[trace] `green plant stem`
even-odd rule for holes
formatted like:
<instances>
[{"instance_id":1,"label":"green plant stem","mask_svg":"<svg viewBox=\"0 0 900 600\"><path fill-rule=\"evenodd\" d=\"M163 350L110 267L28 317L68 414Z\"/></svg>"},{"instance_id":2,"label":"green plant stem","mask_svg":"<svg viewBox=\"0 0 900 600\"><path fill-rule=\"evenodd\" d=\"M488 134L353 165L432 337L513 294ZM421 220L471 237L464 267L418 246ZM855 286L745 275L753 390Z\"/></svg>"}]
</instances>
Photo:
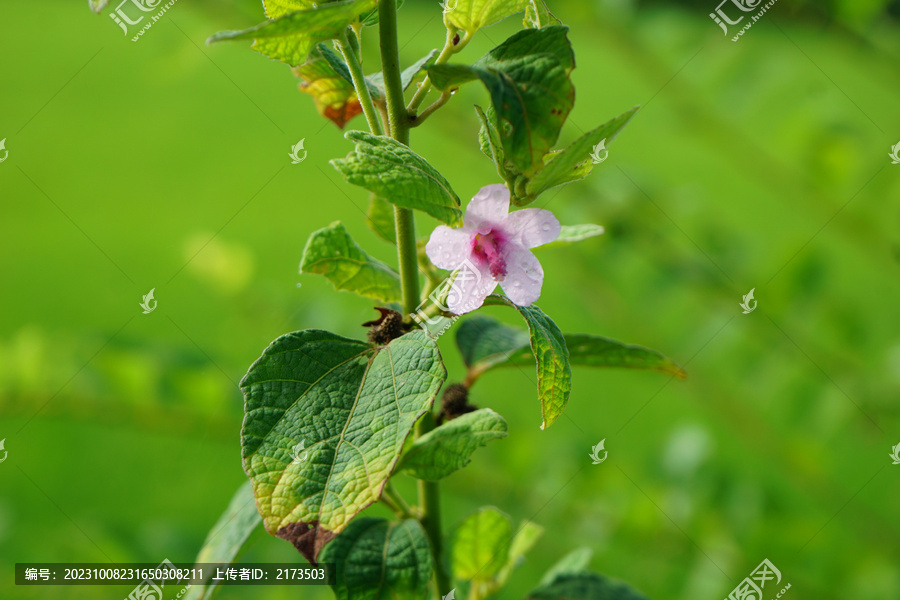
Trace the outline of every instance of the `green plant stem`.
<instances>
[{"instance_id":1,"label":"green plant stem","mask_svg":"<svg viewBox=\"0 0 900 600\"><path fill-rule=\"evenodd\" d=\"M346 31L346 29L339 43L340 50L347 64L361 106L371 132L376 135L382 135L383 131L380 123L370 94L365 79L362 67L356 54L351 47Z\"/></svg>"},{"instance_id":2,"label":"green plant stem","mask_svg":"<svg viewBox=\"0 0 900 600\"><path fill-rule=\"evenodd\" d=\"M447 28L447 35L444 47L433 64L438 65L446 63L453 54L460 51L467 44L469 37L465 36L458 43L454 44L454 39L458 32L457 28ZM410 114L415 114L418 108L424 100L432 86L431 78L427 76L422 82L411 100L407 109Z\"/></svg>"},{"instance_id":3,"label":"green plant stem","mask_svg":"<svg viewBox=\"0 0 900 600\"><path fill-rule=\"evenodd\" d=\"M446 595L452 589L452 580L446 570L443 558L440 495L439 483L430 481L418 480L419 495L422 515L420 520L425 531L431 542L435 560L435 572L438 596ZM426 413L416 426L416 436L421 436L435 428L435 424L432 413Z\"/></svg>"},{"instance_id":4,"label":"green plant stem","mask_svg":"<svg viewBox=\"0 0 900 600\"><path fill-rule=\"evenodd\" d=\"M398 493L389 480L388 481L381 497L381 498L395 513L398 517L407 519L416 518L412 510L400 494Z\"/></svg>"}]
</instances>

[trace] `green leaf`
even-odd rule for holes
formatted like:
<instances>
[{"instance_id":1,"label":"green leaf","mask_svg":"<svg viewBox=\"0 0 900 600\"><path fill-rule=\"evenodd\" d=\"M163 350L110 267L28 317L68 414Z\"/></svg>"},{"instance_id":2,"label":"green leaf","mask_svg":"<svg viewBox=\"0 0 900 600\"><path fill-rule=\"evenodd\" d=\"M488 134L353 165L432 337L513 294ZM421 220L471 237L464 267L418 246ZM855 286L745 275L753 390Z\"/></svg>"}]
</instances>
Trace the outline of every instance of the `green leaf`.
<instances>
[{"instance_id":1,"label":"green leaf","mask_svg":"<svg viewBox=\"0 0 900 600\"><path fill-rule=\"evenodd\" d=\"M346 66L335 53L323 44L319 44L311 52L308 59L303 65L294 68L294 74L302 80L298 88L312 97L320 114L333 122L341 128L354 117L363 111L353 85L335 67L332 59L337 59L345 70Z\"/></svg>"},{"instance_id":2,"label":"green leaf","mask_svg":"<svg viewBox=\"0 0 900 600\"><path fill-rule=\"evenodd\" d=\"M528 4L528 0L448 0L448 5L453 8L444 12L444 23L448 28L453 27L465 31L469 37L480 29L494 24L510 16L523 11Z\"/></svg>"},{"instance_id":3,"label":"green leaf","mask_svg":"<svg viewBox=\"0 0 900 600\"><path fill-rule=\"evenodd\" d=\"M525 554L533 548L544 532L544 528L530 521L524 520L511 541L508 559L506 564L498 574L496 580L496 587L499 589L507 583L513 571L524 559Z\"/></svg>"},{"instance_id":4,"label":"green leaf","mask_svg":"<svg viewBox=\"0 0 900 600\"><path fill-rule=\"evenodd\" d=\"M506 160L499 132L495 124L496 119L494 113L493 107L489 105L488 114L477 104L475 107L481 126L479 133L479 142L482 152L487 156L492 159L501 178L509 184L513 182L515 178L515 174L510 172L506 167Z\"/></svg>"},{"instance_id":5,"label":"green leaf","mask_svg":"<svg viewBox=\"0 0 900 600\"><path fill-rule=\"evenodd\" d=\"M485 305L505 305L516 309L525 320L529 330L531 351L536 359L538 396L541 403L542 415L541 430L552 425L565 408L571 391L571 368L569 364L569 355L563 335L556 324L535 305L519 306L504 296L492 294L485 300Z\"/></svg>"},{"instance_id":6,"label":"green leaf","mask_svg":"<svg viewBox=\"0 0 900 600\"><path fill-rule=\"evenodd\" d=\"M529 347L529 338L525 331L501 323L489 317L475 316L468 319L457 329L456 339L464 364L469 368L468 383L472 382L485 372L495 367L506 366L529 366L534 360L534 355ZM660 353L640 346L626 344L606 337L587 334L564 334L569 364L577 366L655 370L683 379L687 377L686 372L673 361Z\"/></svg>"},{"instance_id":7,"label":"green leaf","mask_svg":"<svg viewBox=\"0 0 900 600\"><path fill-rule=\"evenodd\" d=\"M453 65L437 65L427 68L431 79L438 89L449 90L469 81L480 79L489 91L497 119L496 125L507 160L520 172L530 177L543 166L543 159L557 141L561 129L574 104L574 87L569 77L574 65L574 57L567 35L568 28L561 26L554 26L541 29L528 29L515 34L471 66Z\"/></svg>"},{"instance_id":8,"label":"green leaf","mask_svg":"<svg viewBox=\"0 0 900 600\"><path fill-rule=\"evenodd\" d=\"M522 348L527 348L531 340L527 331L505 325L490 317L476 315L466 319L456 330L456 343L460 351L464 364L471 369L477 369L479 373L509 360L509 356Z\"/></svg>"},{"instance_id":9,"label":"green leaf","mask_svg":"<svg viewBox=\"0 0 900 600\"><path fill-rule=\"evenodd\" d=\"M546 585L552 583L559 575L566 574L572 574L586 571L593 556L593 550L588 547L582 547L574 550L562 558L549 569L541 579L540 585Z\"/></svg>"},{"instance_id":10,"label":"green leaf","mask_svg":"<svg viewBox=\"0 0 900 600\"><path fill-rule=\"evenodd\" d=\"M331 586L338 600L392 600L396 598L425 600L429 598L429 587L432 574L432 560L430 544L421 525L415 519L396 522L373 518L361 518L354 521L322 552L321 559L323 563L335 564L335 584Z\"/></svg>"},{"instance_id":11,"label":"green leaf","mask_svg":"<svg viewBox=\"0 0 900 600\"><path fill-rule=\"evenodd\" d=\"M311 234L304 250L300 266L300 274L321 274L333 284L335 289L354 292L362 296L386 302L392 302L401 300L401 286L399 277L390 267L367 254L350 236L343 224L337 221L330 225Z\"/></svg>"},{"instance_id":12,"label":"green leaf","mask_svg":"<svg viewBox=\"0 0 900 600\"><path fill-rule=\"evenodd\" d=\"M390 203L374 194L371 194L371 198L367 215L367 223L372 231L373 231L385 240L393 244L396 244L395 221L393 207Z\"/></svg>"},{"instance_id":13,"label":"green leaf","mask_svg":"<svg viewBox=\"0 0 900 600\"><path fill-rule=\"evenodd\" d=\"M230 565L243 550L248 540L261 524L262 520L256 508L251 482L248 480L240 487L231 500L227 508L210 531L196 559L196 564L211 564ZM209 573L205 583L192 585L184 598L188 600L205 600L211 597L218 583L212 579L214 573Z\"/></svg>"},{"instance_id":14,"label":"green leaf","mask_svg":"<svg viewBox=\"0 0 900 600\"><path fill-rule=\"evenodd\" d=\"M360 131L350 131L345 134L346 138L356 143L356 147L346 158L332 160L331 164L342 174L349 183L360 186L400 207L421 210L452 227L462 225L462 213L459 208L460 200L445 178L423 158L399 142L388 137L375 135Z\"/></svg>"},{"instance_id":15,"label":"green leaf","mask_svg":"<svg viewBox=\"0 0 900 600\"><path fill-rule=\"evenodd\" d=\"M485 408L465 414L447 422L418 438L413 444L400 462L399 470L416 478L431 481L437 481L466 466L471 460L471 456L478 447L486 445L491 440L507 437L507 422L493 410Z\"/></svg>"},{"instance_id":16,"label":"green leaf","mask_svg":"<svg viewBox=\"0 0 900 600\"><path fill-rule=\"evenodd\" d=\"M548 189L582 179L591 172L593 165L590 155L594 146L605 140L608 145L628 123L639 109L636 107L585 134L560 153L553 155L551 160L529 181L526 187L527 194L531 197L536 197Z\"/></svg>"},{"instance_id":17,"label":"green leaf","mask_svg":"<svg viewBox=\"0 0 900 600\"><path fill-rule=\"evenodd\" d=\"M687 376L686 371L676 363L659 352L640 346L627 344L601 336L585 334L565 334L565 340L569 353L570 364L579 366L627 368L632 369L655 370L684 380ZM508 361L510 365L529 365L532 359L531 350L524 348L511 354Z\"/></svg>"},{"instance_id":18,"label":"green leaf","mask_svg":"<svg viewBox=\"0 0 900 600\"><path fill-rule=\"evenodd\" d=\"M318 6L310 2L273 2L269 0L265 5L270 20L245 30L219 32L208 39L207 44L225 40L239 40L250 39L254 40L253 49L269 57L296 67L305 62L309 54L318 43L340 38L350 24L356 21L360 14L373 9L377 4L377 0L345 0L325 3ZM300 8L291 12L285 12L292 7Z\"/></svg>"},{"instance_id":19,"label":"green leaf","mask_svg":"<svg viewBox=\"0 0 900 600\"><path fill-rule=\"evenodd\" d=\"M508 559L512 532L510 518L493 507L484 507L467 516L453 532L451 538L451 564L454 578L479 582L490 582L506 563Z\"/></svg>"},{"instance_id":20,"label":"green leaf","mask_svg":"<svg viewBox=\"0 0 900 600\"><path fill-rule=\"evenodd\" d=\"M551 25L560 25L561 21L550 12L544 0L530 0L525 10L523 25L530 28L539 28Z\"/></svg>"},{"instance_id":21,"label":"green leaf","mask_svg":"<svg viewBox=\"0 0 900 600\"><path fill-rule=\"evenodd\" d=\"M243 467L253 482L254 494L267 531L291 542L312 562L324 546L347 526L353 517L378 499L398 460L405 441L417 420L429 410L446 374L435 340L416 330L380 347L320 330L307 330L280 336L263 353L240 383L245 396L245 414L242 432Z\"/></svg>"},{"instance_id":22,"label":"green leaf","mask_svg":"<svg viewBox=\"0 0 900 600\"><path fill-rule=\"evenodd\" d=\"M646 596L639 593L624 583L614 582L598 574L584 572L562 574L558 576L551 582L541 586L534 590L527 596L527 600L648 600Z\"/></svg>"}]
</instances>

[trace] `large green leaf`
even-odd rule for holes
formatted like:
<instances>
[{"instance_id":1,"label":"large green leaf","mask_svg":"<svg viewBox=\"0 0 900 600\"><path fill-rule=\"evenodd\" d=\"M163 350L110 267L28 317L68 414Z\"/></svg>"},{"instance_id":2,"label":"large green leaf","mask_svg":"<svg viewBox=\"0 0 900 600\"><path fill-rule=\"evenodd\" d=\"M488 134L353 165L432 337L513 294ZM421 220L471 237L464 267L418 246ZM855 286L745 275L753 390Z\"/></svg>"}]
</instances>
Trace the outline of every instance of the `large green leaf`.
<instances>
[{"instance_id":1,"label":"large green leaf","mask_svg":"<svg viewBox=\"0 0 900 600\"><path fill-rule=\"evenodd\" d=\"M338 600L392 600L400 598L412 600L429 598L429 586L432 574L432 559L430 546L424 531L417 520L394 522L373 518L360 518L353 521L322 553L321 559L323 563L335 564L335 583L331 586Z\"/></svg>"},{"instance_id":2,"label":"large green leaf","mask_svg":"<svg viewBox=\"0 0 900 600\"><path fill-rule=\"evenodd\" d=\"M213 564L228 565L235 561L251 536L261 526L262 520L256 508L251 481L246 481L234 495L227 508L210 531L196 559L196 564ZM212 579L214 574L210 572L205 583L192 585L185 596L185 600L205 600L211 597L218 583Z\"/></svg>"},{"instance_id":3,"label":"large green leaf","mask_svg":"<svg viewBox=\"0 0 900 600\"><path fill-rule=\"evenodd\" d=\"M338 221L311 234L304 250L300 266L300 274L316 273L325 276L337 290L351 291L363 296L387 302L399 301L401 297L401 287L399 277L390 267L367 254L350 236L343 224Z\"/></svg>"},{"instance_id":4,"label":"large green leaf","mask_svg":"<svg viewBox=\"0 0 900 600\"><path fill-rule=\"evenodd\" d=\"M314 99L318 112L342 129L350 119L363 112L353 84L337 71L330 57L336 57L335 53L323 44L319 44L312 51L304 64L294 69L295 75L301 79L299 89Z\"/></svg>"},{"instance_id":5,"label":"large green leaf","mask_svg":"<svg viewBox=\"0 0 900 600\"><path fill-rule=\"evenodd\" d=\"M535 589L527 596L527 600L648 600L646 596L639 593L624 583L615 582L595 573L583 572L581 573L566 573L558 575L554 580Z\"/></svg>"},{"instance_id":6,"label":"large green leaf","mask_svg":"<svg viewBox=\"0 0 900 600\"><path fill-rule=\"evenodd\" d=\"M437 481L466 466L471 460L471 456L478 447L486 445L489 441L507 436L507 423L499 414L490 409L485 408L462 415L441 425L417 439L403 457L398 468L402 471L419 479Z\"/></svg>"},{"instance_id":7,"label":"large green leaf","mask_svg":"<svg viewBox=\"0 0 900 600\"><path fill-rule=\"evenodd\" d=\"M527 183L526 190L529 197L536 197L548 189L584 178L591 172L593 165L590 155L594 146L605 140L608 145L628 123L637 111L637 107L585 134L564 150L557 154L551 155L552 159Z\"/></svg>"},{"instance_id":8,"label":"large green leaf","mask_svg":"<svg viewBox=\"0 0 900 600\"><path fill-rule=\"evenodd\" d=\"M506 366L529 366L534 360L534 355L530 347L528 334L524 331L501 323L489 317L477 316L468 319L457 329L456 342L464 362L469 369L468 382L472 382L485 372L495 367ZM660 353L640 346L626 344L606 337L587 334L564 334L565 345L568 352L569 365L608 368L627 368L659 371L683 379L687 376L685 371L673 361Z\"/></svg>"},{"instance_id":9,"label":"large green leaf","mask_svg":"<svg viewBox=\"0 0 900 600\"><path fill-rule=\"evenodd\" d=\"M455 578L476 582L490 582L508 561L512 528L509 517L492 507L483 507L466 517L451 534L451 558L452 572Z\"/></svg>"},{"instance_id":10,"label":"large green leaf","mask_svg":"<svg viewBox=\"0 0 900 600\"><path fill-rule=\"evenodd\" d=\"M379 347L321 330L307 330L280 336L264 352L240 383L245 396L245 416L242 431L243 467L253 482L257 505L269 532L292 542L310 560L362 510L378 499L400 456L405 441L415 422L430 409L446 374L435 340L418 330Z\"/></svg>"},{"instance_id":11,"label":"large green leaf","mask_svg":"<svg viewBox=\"0 0 900 600\"><path fill-rule=\"evenodd\" d=\"M447 27L453 27L463 30L470 36L479 29L492 25L514 14L524 11L529 2L528 0L447 0L448 9L444 13L444 22Z\"/></svg>"},{"instance_id":12,"label":"large green leaf","mask_svg":"<svg viewBox=\"0 0 900 600\"><path fill-rule=\"evenodd\" d=\"M552 26L539 29L528 29L515 34L471 66L455 65L435 65L428 68L431 80L438 89L449 90L469 81L480 79L489 91L497 119L496 126L499 131L506 158L520 172L529 177L543 167L543 159L557 141L561 129L574 104L575 91L569 75L576 64L565 26Z\"/></svg>"},{"instance_id":13,"label":"large green leaf","mask_svg":"<svg viewBox=\"0 0 900 600\"><path fill-rule=\"evenodd\" d=\"M552 425L565 408L571 391L571 368L569 362L569 354L564 337L556 324L535 305L519 306L504 296L492 294L485 300L485 305L501 305L515 308L525 320L529 330L531 352L536 360L538 396L541 403L542 421L541 430Z\"/></svg>"},{"instance_id":14,"label":"large green leaf","mask_svg":"<svg viewBox=\"0 0 900 600\"><path fill-rule=\"evenodd\" d=\"M266 2L266 11L271 20L244 30L219 32L208 39L208 44L225 40L239 40L250 39L254 40L253 48L260 53L293 66L297 66L305 62L312 49L320 42L340 38L350 24L357 20L361 14L374 8L377 4L377 0L343 0L317 5L311 2L300 1L294 2ZM298 8L290 12L285 12L290 8Z\"/></svg>"},{"instance_id":15,"label":"large green leaf","mask_svg":"<svg viewBox=\"0 0 900 600\"><path fill-rule=\"evenodd\" d=\"M462 213L459 208L460 200L445 178L423 158L399 142L390 138L359 131L350 131L345 134L346 138L356 143L356 147L346 158L331 160L332 165L341 172L349 183L363 187L399 207L421 210L451 226L462 225Z\"/></svg>"}]
</instances>

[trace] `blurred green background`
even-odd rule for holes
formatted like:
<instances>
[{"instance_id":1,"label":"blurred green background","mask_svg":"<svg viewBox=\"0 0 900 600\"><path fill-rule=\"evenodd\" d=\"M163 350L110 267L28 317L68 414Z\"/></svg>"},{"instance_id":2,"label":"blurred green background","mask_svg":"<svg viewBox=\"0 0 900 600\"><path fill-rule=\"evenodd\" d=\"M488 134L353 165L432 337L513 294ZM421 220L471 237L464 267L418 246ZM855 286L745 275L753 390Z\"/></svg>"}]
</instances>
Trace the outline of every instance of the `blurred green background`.
<instances>
[{"instance_id":1,"label":"blurred green background","mask_svg":"<svg viewBox=\"0 0 900 600\"><path fill-rule=\"evenodd\" d=\"M522 598L554 561L576 545L594 548L593 569L630 582L654 600L722 599L766 557L782 571L790 598L893 600L900 598L900 470L887 456L900 439L900 331L897 311L900 250L900 170L886 155L900 139L900 44L896 5L877 1L780 2L736 44L707 17L717 2L639 3L626 0L550 1L551 10L572 28L577 98L562 143L639 103L645 107L611 147L611 157L586 180L540 198L565 224L602 223L604 237L539 252L547 275L540 305L565 331L598 333L658 349L688 368L686 382L653 373L577 369L567 417L542 433L532 372L492 371L473 389L473 402L498 410L509 421L510 437L478 451L471 467L444 480L445 530L479 505L492 505L545 526L546 533L501 598ZM13 562L43 561L190 562L244 476L240 466L241 375L267 344L281 333L316 326L354 337L375 314L370 302L332 289L324 279L296 274L308 233L340 218L366 250L391 263L394 252L364 225L365 192L342 183L327 161L351 149L335 126L320 118L287 67L250 51L246 43L204 46L209 34L262 21L257 1L180 1L136 44L84 2L43 1L0 6L0 131L10 155L0 166L0 428L9 455L0 471L0 598L124 598L128 587L15 587ZM473 84L413 135L412 146L442 171L464 199L498 177L479 150L473 104L487 99ZM439 3L408 0L400 15L401 57L406 65L444 42ZM321 588L225 588L220 599L328 598ZM262 534L245 557L249 561L300 561L290 544ZM472 61L520 27L517 17L480 32L462 57ZM453 382L462 376L450 333L440 339ZM590 465L589 448L604 438L610 455L603 465ZM303 137L309 154L303 163L291 166L287 153ZM737 303L753 287L760 308L744 316ZM375 31L368 30L366 70L376 70ZM143 316L138 302L154 287L157 311ZM420 215L419 233L426 236L435 223ZM412 501L412 481L399 486ZM515 324L500 308L488 312Z\"/></svg>"}]
</instances>

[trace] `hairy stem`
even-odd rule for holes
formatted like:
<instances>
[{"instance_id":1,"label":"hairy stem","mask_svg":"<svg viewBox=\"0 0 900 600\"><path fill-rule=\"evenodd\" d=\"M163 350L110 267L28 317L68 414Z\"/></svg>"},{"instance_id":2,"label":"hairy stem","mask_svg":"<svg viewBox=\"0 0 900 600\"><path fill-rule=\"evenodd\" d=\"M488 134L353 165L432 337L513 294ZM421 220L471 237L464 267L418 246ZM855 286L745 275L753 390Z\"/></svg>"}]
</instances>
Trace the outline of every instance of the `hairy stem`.
<instances>
[{"instance_id":1,"label":"hairy stem","mask_svg":"<svg viewBox=\"0 0 900 600\"><path fill-rule=\"evenodd\" d=\"M409 113L406 108L401 78L398 49L396 0L379 0L378 9L381 58L390 133L392 138L403 144L409 145ZM399 269L401 280L403 305L407 318L415 311L419 301L418 264L413 211L394 206ZM450 579L443 565L439 487L437 483L419 481L419 491L420 521L429 539L434 555L438 597L450 591ZM416 435L420 436L435 426L431 413L426 413L416 426Z\"/></svg>"},{"instance_id":2,"label":"hairy stem","mask_svg":"<svg viewBox=\"0 0 900 600\"><path fill-rule=\"evenodd\" d=\"M457 42L456 38L459 31L455 28L447 28L447 35L444 47L433 64L438 65L446 63L453 54L460 51L466 44L470 38L467 36ZM426 76L418 88L410 102L408 108L409 113L415 114L419 106L424 100L432 86L431 78Z\"/></svg>"},{"instance_id":3,"label":"hairy stem","mask_svg":"<svg viewBox=\"0 0 900 600\"><path fill-rule=\"evenodd\" d=\"M346 31L345 31L338 45L349 69L356 92L369 127L372 133L376 135L382 135L383 133L372 99L367 86L362 68L358 58L356 54L351 47Z\"/></svg>"}]
</instances>

